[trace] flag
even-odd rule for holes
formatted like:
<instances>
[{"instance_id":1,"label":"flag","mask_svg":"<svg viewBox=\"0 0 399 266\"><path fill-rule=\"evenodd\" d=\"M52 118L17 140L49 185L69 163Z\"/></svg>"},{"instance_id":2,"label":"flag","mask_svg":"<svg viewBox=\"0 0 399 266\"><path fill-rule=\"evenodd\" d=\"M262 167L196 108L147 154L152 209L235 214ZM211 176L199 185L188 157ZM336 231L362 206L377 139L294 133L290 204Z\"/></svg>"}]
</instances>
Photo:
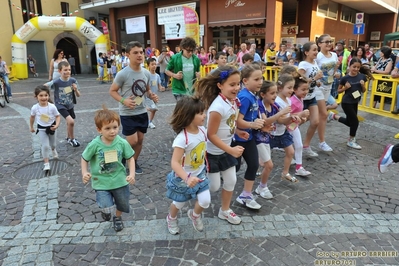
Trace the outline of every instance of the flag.
<instances>
[{"instance_id":1,"label":"flag","mask_svg":"<svg viewBox=\"0 0 399 266\"><path fill-rule=\"evenodd\" d=\"M66 14L67 13L62 13L62 16L65 16Z\"/></svg>"},{"instance_id":2,"label":"flag","mask_svg":"<svg viewBox=\"0 0 399 266\"><path fill-rule=\"evenodd\" d=\"M70 11L69 16L72 16L73 13L71 12Z\"/></svg>"},{"instance_id":3,"label":"flag","mask_svg":"<svg viewBox=\"0 0 399 266\"><path fill-rule=\"evenodd\" d=\"M110 51L111 47L110 42L109 33L108 29L107 24L105 21L101 20L102 27L103 31L103 33L107 41L107 52Z\"/></svg>"},{"instance_id":4,"label":"flag","mask_svg":"<svg viewBox=\"0 0 399 266\"><path fill-rule=\"evenodd\" d=\"M78 9L74 11L74 13L78 13L80 11Z\"/></svg>"},{"instance_id":5,"label":"flag","mask_svg":"<svg viewBox=\"0 0 399 266\"><path fill-rule=\"evenodd\" d=\"M16 8L17 10L21 10L21 9L18 5Z\"/></svg>"},{"instance_id":6,"label":"flag","mask_svg":"<svg viewBox=\"0 0 399 266\"><path fill-rule=\"evenodd\" d=\"M23 13L26 14L27 12L27 10L23 9Z\"/></svg>"}]
</instances>

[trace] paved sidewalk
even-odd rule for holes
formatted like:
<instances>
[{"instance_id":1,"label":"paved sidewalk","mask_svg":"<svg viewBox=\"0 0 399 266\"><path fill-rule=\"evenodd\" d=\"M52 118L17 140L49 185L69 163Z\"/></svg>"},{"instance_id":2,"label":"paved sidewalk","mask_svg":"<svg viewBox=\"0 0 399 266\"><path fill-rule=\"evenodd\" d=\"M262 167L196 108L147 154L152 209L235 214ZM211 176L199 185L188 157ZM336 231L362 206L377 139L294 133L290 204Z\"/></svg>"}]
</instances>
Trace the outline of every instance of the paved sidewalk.
<instances>
[{"instance_id":1,"label":"paved sidewalk","mask_svg":"<svg viewBox=\"0 0 399 266\"><path fill-rule=\"evenodd\" d=\"M0 205L0 264L5 265L322 265L339 262L343 265L399 265L399 200L397 166L392 166L391 171L383 175L378 172L376 163L386 143L396 143L393 137L398 131L398 121L364 113L360 114L367 119L360 124L357 138L363 147L361 151L348 149L345 144L349 129L336 122L327 123L327 142L335 150L331 153L319 152L317 148L317 135L313 140L312 147L320 153L318 158L304 158L303 166L314 174L307 178L300 178L297 185L280 180L283 155L281 151L272 151L272 158L275 166L269 184L270 190L276 197L272 200L258 199L262 207L258 212L248 209L235 202L231 206L243 220L242 224L233 226L217 218L220 202L220 193L212 194L212 204L204 213L204 232L200 233L195 231L186 215L187 210L193 203L187 204L179 216L181 234L173 236L168 233L165 220L170 202L165 196L165 176L170 170L171 147L174 135L167 122L176 102L170 92L160 92L160 109L155 118L156 129L148 129L139 162L145 174L136 176L137 183L131 187L131 213L123 215L125 230L115 233L110 222L103 222L95 200L95 193L89 185L82 185L80 171L80 155L87 144L96 134L93 118L94 112L104 104L111 109L117 110L117 103L108 96L109 84L98 85L93 75L78 75L82 93L76 108L76 137L83 144L75 149L65 142L66 127L63 119L57 134L57 148L61 161L69 165L66 169L50 177L26 178L19 177L16 171L27 165L40 161L40 146L35 136L29 132L30 107L37 101L32 97L34 86L45 83L45 79L37 78L12 83L13 102L0 110L3 135L0 144L3 150L0 154L0 194L2 201ZM239 174L234 199L243 188L242 169ZM300 129L306 131L307 124Z\"/></svg>"}]
</instances>

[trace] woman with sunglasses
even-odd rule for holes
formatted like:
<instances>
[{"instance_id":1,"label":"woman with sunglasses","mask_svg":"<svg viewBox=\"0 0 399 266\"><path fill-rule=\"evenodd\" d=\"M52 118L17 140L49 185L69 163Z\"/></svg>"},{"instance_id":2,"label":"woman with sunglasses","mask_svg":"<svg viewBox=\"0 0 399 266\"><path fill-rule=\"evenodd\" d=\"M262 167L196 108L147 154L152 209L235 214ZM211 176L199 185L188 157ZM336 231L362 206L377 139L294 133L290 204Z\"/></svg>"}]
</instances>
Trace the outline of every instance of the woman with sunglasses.
<instances>
[{"instance_id":1,"label":"woman with sunglasses","mask_svg":"<svg viewBox=\"0 0 399 266\"><path fill-rule=\"evenodd\" d=\"M317 130L318 132L320 142L319 143L319 148L324 151L329 152L333 150L325 141L325 133L328 114L327 112L326 103L331 93L332 83L333 85L334 78L339 78L340 74L337 71L339 65L338 60L337 54L331 51L333 43L331 36L327 34L323 34L318 38L317 43L319 50L316 60L319 68L323 72L323 77L320 79L321 83L320 87L316 87L316 99L318 107L319 113L319 122Z\"/></svg>"},{"instance_id":2,"label":"woman with sunglasses","mask_svg":"<svg viewBox=\"0 0 399 266\"><path fill-rule=\"evenodd\" d=\"M63 58L64 54L63 50L61 49L56 49L54 53L53 57L50 62L49 77L49 81L54 80L55 80L60 77L60 73L58 71L58 64L62 61L66 61L68 60Z\"/></svg>"}]
</instances>

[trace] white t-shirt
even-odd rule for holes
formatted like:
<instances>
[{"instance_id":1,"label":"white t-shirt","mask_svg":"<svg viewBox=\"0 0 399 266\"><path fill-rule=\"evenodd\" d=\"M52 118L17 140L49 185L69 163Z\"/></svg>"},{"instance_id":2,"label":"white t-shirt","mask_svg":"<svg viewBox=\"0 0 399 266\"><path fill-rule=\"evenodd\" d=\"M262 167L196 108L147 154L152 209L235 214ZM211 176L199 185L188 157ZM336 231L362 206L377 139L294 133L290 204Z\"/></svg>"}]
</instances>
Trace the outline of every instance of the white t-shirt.
<instances>
[{"instance_id":1,"label":"white t-shirt","mask_svg":"<svg viewBox=\"0 0 399 266\"><path fill-rule=\"evenodd\" d=\"M332 84L334 80L334 74L337 62L338 62L338 58L336 53L332 52L330 57L326 57L323 53L319 52L316 59L318 66L323 73L323 77L321 80L321 87L324 89L331 89Z\"/></svg>"},{"instance_id":2,"label":"white t-shirt","mask_svg":"<svg viewBox=\"0 0 399 266\"><path fill-rule=\"evenodd\" d=\"M276 122L276 127L275 131L271 133L271 134L275 136L279 136L283 135L286 129L286 125L284 124L280 124ZM278 95L275 101L280 107L280 110L288 106L291 106L291 102L290 98L286 98L287 102L286 102L280 97ZM289 114L288 113L285 117L289 116Z\"/></svg>"},{"instance_id":3,"label":"white t-shirt","mask_svg":"<svg viewBox=\"0 0 399 266\"><path fill-rule=\"evenodd\" d=\"M185 130L181 131L176 137L172 145L173 148L177 147L181 148L185 150L184 155L184 162L183 169L192 176L198 176L202 172L205 167L206 143L206 129L203 127L199 127L199 130L197 134L192 134Z\"/></svg>"},{"instance_id":4,"label":"white t-shirt","mask_svg":"<svg viewBox=\"0 0 399 266\"><path fill-rule=\"evenodd\" d=\"M31 116L35 116L35 122L40 125L44 127L46 127L50 126L55 122L56 116L60 115L55 105L51 103L50 103L45 107L41 107L37 102L31 109Z\"/></svg>"},{"instance_id":5,"label":"white t-shirt","mask_svg":"<svg viewBox=\"0 0 399 266\"><path fill-rule=\"evenodd\" d=\"M317 64L316 59L312 64L306 61L301 61L298 66L298 70L302 69L306 72L305 75L306 78L311 79L315 77L320 69L319 68ZM314 98L315 96L315 90L313 90L317 87L311 88L313 87L309 87L309 93L305 96L304 100L309 100Z\"/></svg>"},{"instance_id":6,"label":"white t-shirt","mask_svg":"<svg viewBox=\"0 0 399 266\"><path fill-rule=\"evenodd\" d=\"M221 115L221 119L220 124L218 130L216 134L224 143L230 146L232 139L234 135L236 124L236 110L238 110L236 103L232 104L227 100L227 103L219 94L215 99L210 106L208 110L207 117L209 117L211 112L216 112ZM207 150L210 154L215 155L220 155L226 152L215 146L208 138L207 145ZM209 124L209 118L208 122Z\"/></svg>"}]
</instances>

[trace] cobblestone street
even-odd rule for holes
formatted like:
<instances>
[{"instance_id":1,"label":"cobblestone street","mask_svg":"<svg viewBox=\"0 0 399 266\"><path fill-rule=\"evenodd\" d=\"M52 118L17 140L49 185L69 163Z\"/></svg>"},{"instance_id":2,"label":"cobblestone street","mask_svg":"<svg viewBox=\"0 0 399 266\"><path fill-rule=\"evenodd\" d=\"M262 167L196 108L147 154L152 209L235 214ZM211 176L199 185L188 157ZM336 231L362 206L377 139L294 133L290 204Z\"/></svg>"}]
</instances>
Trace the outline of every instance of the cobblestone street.
<instances>
[{"instance_id":1,"label":"cobblestone street","mask_svg":"<svg viewBox=\"0 0 399 266\"><path fill-rule=\"evenodd\" d=\"M175 101L170 91L159 92L160 104L154 122L156 129L149 129L145 137L143 149L138 162L145 172L141 175L136 175L136 184L130 187L131 195L130 200L131 214L123 214L125 229L116 234L110 222L103 222L91 185L84 185L81 179L80 156L86 146L97 134L93 119L94 112L104 104L111 109L117 111L117 103L108 94L110 84L98 84L94 75L80 75L76 78L80 84L82 94L75 108L76 115L75 136L81 143L80 147L74 148L65 142L66 124L63 118L57 133L57 149L60 159L50 162L58 167L46 178L41 170L42 164L39 140L29 130L30 107L37 102L32 94L35 86L46 82L45 77L33 78L12 83L13 101L0 111L3 136L0 141L0 179L2 184L0 188L0 265L197 265L334 265L326 263L339 263L343 265L399 265L399 183L398 166L392 166L389 172L383 175L378 172L377 165L378 159L387 143L395 144L394 135L399 132L397 120L360 112L365 119L360 125L357 138L363 149L359 151L348 148L346 144L349 129L336 121L327 124L326 142L335 150L330 153L319 151L317 133L312 142L312 148L320 154L317 158L304 158L303 165L313 174L307 178L299 178L299 183L295 184L280 180L284 152L272 150L272 158L275 165L268 186L275 197L271 200L259 199L262 208L258 211L248 209L234 201L232 208L243 220L240 225L231 225L217 217L220 205L220 193L213 193L211 207L204 211L204 231L200 233L195 231L185 212L195 203L186 204L179 216L181 234L169 235L165 219L171 201L165 197L165 176L171 170L170 161L174 134L167 122L174 108ZM243 186L243 169L237 174L238 180L233 198L237 197ZM306 124L300 129L304 133L307 128Z\"/></svg>"}]
</instances>

